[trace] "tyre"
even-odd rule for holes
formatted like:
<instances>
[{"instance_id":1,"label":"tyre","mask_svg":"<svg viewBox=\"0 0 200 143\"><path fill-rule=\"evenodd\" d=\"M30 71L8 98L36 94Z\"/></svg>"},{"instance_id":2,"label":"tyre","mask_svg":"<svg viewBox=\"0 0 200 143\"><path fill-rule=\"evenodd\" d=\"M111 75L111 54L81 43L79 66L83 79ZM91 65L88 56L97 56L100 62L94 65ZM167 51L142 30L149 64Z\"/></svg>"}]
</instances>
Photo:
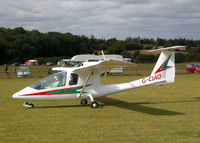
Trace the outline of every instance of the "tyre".
<instances>
[{"instance_id":1,"label":"tyre","mask_svg":"<svg viewBox=\"0 0 200 143\"><path fill-rule=\"evenodd\" d=\"M91 108L98 108L98 103L94 101L94 102L91 103Z\"/></svg>"}]
</instances>

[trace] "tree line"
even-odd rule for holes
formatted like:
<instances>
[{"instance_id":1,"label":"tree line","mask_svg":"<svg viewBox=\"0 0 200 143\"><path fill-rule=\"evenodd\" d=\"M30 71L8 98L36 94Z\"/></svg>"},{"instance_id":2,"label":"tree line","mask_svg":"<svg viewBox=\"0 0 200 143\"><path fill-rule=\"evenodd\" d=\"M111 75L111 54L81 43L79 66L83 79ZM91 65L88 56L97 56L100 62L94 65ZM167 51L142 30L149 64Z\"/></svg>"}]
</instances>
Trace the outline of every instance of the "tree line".
<instances>
[{"instance_id":1,"label":"tree line","mask_svg":"<svg viewBox=\"0 0 200 143\"><path fill-rule=\"evenodd\" d=\"M39 32L38 30L34 30L30 31L26 30L22 27L17 27L13 29L6 28L0 27L0 64L10 63L17 62L22 63L27 60L30 59L42 57L42 58L59 57L71 58L73 56L79 54L98 54L94 51L101 50L105 50L106 53L111 54L120 54L126 57L133 58L134 61L139 62L153 62L157 57L153 55L143 55L138 52L131 54L130 50L134 50L137 51L147 49L151 49L160 46L164 46L183 45L187 46L187 55L183 54L179 54L179 62L192 61L200 61L200 40L184 39L186 38L168 39L157 38L155 39L151 38L147 38L135 37L137 38L128 37L124 40L119 40L115 38L107 39L100 39L96 38L92 35L89 37L82 35L74 35L70 33L49 32L45 33Z\"/></svg>"}]
</instances>

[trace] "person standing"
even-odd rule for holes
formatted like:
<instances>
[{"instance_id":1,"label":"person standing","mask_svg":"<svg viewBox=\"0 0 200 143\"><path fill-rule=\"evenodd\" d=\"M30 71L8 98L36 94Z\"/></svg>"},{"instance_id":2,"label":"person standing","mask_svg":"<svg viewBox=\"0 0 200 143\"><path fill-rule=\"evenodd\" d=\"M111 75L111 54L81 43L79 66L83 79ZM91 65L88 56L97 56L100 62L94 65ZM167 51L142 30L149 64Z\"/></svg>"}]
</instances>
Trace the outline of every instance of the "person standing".
<instances>
[{"instance_id":1,"label":"person standing","mask_svg":"<svg viewBox=\"0 0 200 143\"><path fill-rule=\"evenodd\" d=\"M4 66L4 71L7 76L9 76L8 67L6 63Z\"/></svg>"}]
</instances>

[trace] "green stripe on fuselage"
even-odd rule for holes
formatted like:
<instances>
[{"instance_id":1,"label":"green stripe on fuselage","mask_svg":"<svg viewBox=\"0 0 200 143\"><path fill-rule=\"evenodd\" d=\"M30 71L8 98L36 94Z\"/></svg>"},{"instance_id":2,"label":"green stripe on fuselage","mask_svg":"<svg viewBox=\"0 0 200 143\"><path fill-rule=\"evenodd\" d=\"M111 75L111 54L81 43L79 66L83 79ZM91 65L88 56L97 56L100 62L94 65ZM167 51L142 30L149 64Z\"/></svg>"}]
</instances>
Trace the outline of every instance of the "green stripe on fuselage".
<instances>
[{"instance_id":1,"label":"green stripe on fuselage","mask_svg":"<svg viewBox=\"0 0 200 143\"><path fill-rule=\"evenodd\" d=\"M82 86L73 88L66 89L62 89L58 91L52 92L49 93L57 94L55 93L61 94L61 93L65 94L68 93L66 94L71 93L79 93L82 91L76 91L81 89L84 87ZM86 85L86 87L91 86L91 83L90 85Z\"/></svg>"}]
</instances>

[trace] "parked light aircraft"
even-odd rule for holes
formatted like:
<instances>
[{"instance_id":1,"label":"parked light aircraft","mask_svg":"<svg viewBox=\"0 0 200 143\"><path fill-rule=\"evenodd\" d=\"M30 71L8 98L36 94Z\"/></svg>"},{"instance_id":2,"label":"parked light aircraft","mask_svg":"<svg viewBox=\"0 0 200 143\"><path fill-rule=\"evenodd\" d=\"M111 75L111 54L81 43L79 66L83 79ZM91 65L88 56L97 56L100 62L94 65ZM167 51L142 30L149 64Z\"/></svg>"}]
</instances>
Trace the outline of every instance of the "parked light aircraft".
<instances>
[{"instance_id":1,"label":"parked light aircraft","mask_svg":"<svg viewBox=\"0 0 200 143\"><path fill-rule=\"evenodd\" d=\"M53 100L76 99L80 99L82 104L87 104L88 97L91 101L91 108L98 108L98 103L94 99L97 97L103 96L136 88L153 85L162 85L174 82L175 76L175 51L170 51L177 48L181 48L184 46L174 46L172 47L165 48L153 50L150 51L162 51L155 66L150 76L126 83L107 85L101 85L100 78L101 78L101 74L115 68L130 66L131 63L115 60L105 59L101 61L95 62L84 62L77 66L72 68L60 67L55 68L52 70L62 71L57 73L56 73L45 78L37 82L32 85L27 87L16 93L12 97L15 99L20 99L26 101L23 105L29 108L34 108L33 104L26 102L32 100Z\"/></svg>"}]
</instances>

